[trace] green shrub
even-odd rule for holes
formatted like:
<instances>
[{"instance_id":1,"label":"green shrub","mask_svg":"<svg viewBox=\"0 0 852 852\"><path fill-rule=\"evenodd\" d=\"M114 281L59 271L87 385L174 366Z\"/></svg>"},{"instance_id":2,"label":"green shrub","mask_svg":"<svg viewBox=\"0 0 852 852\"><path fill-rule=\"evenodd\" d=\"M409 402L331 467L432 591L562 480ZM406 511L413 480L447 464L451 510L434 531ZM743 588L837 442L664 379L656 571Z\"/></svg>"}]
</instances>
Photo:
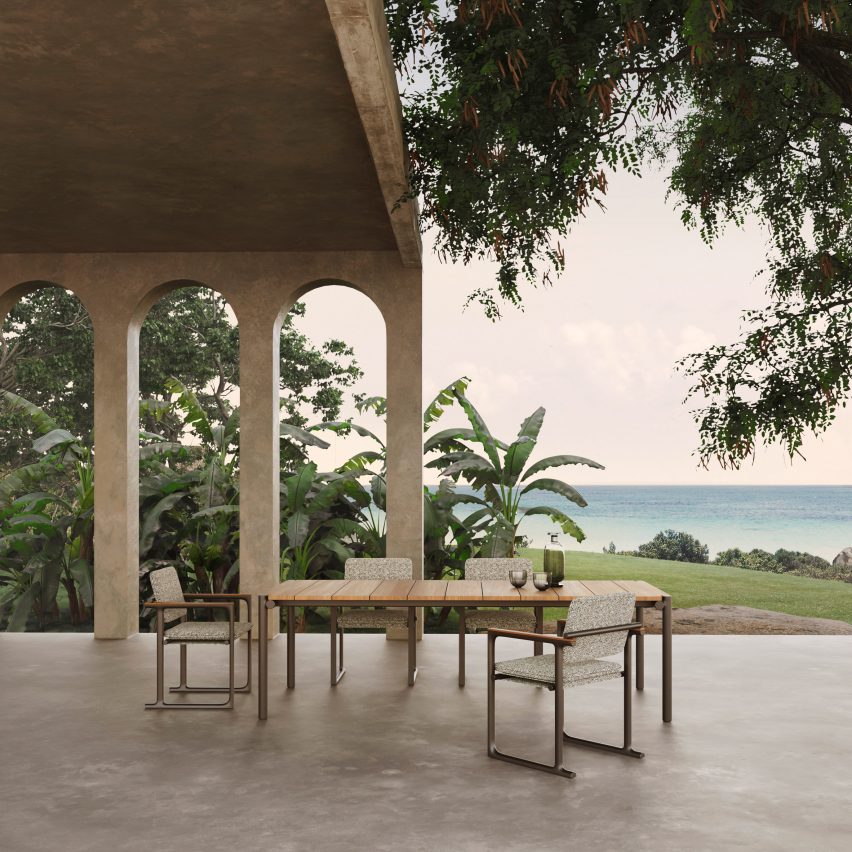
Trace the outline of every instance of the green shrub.
<instances>
[{"instance_id":1,"label":"green shrub","mask_svg":"<svg viewBox=\"0 0 852 852\"><path fill-rule=\"evenodd\" d=\"M707 564L710 549L690 534L669 529L658 533L650 542L640 545L637 552L638 556L649 558Z\"/></svg>"},{"instance_id":2,"label":"green shrub","mask_svg":"<svg viewBox=\"0 0 852 852\"><path fill-rule=\"evenodd\" d=\"M714 563L719 565L740 567L744 555L743 551L738 548L732 548L718 553Z\"/></svg>"},{"instance_id":3,"label":"green shrub","mask_svg":"<svg viewBox=\"0 0 852 852\"><path fill-rule=\"evenodd\" d=\"M774 555L776 560L782 565L785 572L797 572L802 571L809 576L818 576L820 572L829 572L832 566L827 560L809 553L778 549Z\"/></svg>"},{"instance_id":4,"label":"green shrub","mask_svg":"<svg viewBox=\"0 0 852 852\"><path fill-rule=\"evenodd\" d=\"M742 556L738 566L746 569L774 573L784 573L783 565L776 559L774 555L764 550L756 548Z\"/></svg>"}]
</instances>

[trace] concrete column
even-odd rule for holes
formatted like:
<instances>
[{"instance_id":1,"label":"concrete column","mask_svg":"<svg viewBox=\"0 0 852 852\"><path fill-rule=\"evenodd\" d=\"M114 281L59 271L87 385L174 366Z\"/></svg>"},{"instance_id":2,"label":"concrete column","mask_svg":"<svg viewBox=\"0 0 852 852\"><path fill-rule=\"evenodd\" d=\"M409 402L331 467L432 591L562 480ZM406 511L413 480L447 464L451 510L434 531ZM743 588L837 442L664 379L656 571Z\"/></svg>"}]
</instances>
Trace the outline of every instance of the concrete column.
<instances>
[{"instance_id":1,"label":"concrete column","mask_svg":"<svg viewBox=\"0 0 852 852\"><path fill-rule=\"evenodd\" d=\"M240 591L255 595L267 592L279 582L280 536L280 510L279 363L280 321L274 308L263 312L256 304L250 311L238 312L240 328ZM278 633L278 618L269 618L270 637Z\"/></svg>"},{"instance_id":2,"label":"concrete column","mask_svg":"<svg viewBox=\"0 0 852 852\"><path fill-rule=\"evenodd\" d=\"M125 638L138 631L139 598L138 591L138 442L139 427L138 352L139 328L126 319L106 311L92 317L94 330L94 419L95 497L94 632L96 638L108 639Z\"/></svg>"},{"instance_id":3,"label":"concrete column","mask_svg":"<svg viewBox=\"0 0 852 852\"><path fill-rule=\"evenodd\" d=\"M386 326L387 344L387 555L412 558L415 579L423 578L423 503L422 344L422 302L420 270L400 269L398 280L385 282L385 295L382 304ZM405 631L388 630L388 638L395 639L405 638ZM422 636L422 618L417 633Z\"/></svg>"}]
</instances>

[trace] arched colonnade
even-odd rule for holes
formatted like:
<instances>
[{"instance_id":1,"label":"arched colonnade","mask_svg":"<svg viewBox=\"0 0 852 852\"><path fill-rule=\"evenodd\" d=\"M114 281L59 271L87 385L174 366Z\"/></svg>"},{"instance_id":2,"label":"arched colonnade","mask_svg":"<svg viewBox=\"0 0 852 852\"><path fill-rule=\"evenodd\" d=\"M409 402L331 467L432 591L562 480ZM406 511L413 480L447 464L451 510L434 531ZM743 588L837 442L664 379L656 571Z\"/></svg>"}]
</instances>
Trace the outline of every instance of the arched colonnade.
<instances>
[{"instance_id":1,"label":"arched colonnade","mask_svg":"<svg viewBox=\"0 0 852 852\"><path fill-rule=\"evenodd\" d=\"M279 546L279 339L282 320L296 301L310 291L329 284L352 286L373 301L382 314L386 328L388 485L387 506L387 554L413 558L416 577L422 577L422 316L421 269L403 267L397 252L233 253L143 254L0 255L0 323L18 300L42 286L59 286L74 292L91 316L94 334L95 540L95 638L125 638L138 630L138 469L139 331L149 308L170 291L186 285L209 287L228 299L240 327L240 589L253 594L266 592L278 582Z\"/></svg>"}]
</instances>

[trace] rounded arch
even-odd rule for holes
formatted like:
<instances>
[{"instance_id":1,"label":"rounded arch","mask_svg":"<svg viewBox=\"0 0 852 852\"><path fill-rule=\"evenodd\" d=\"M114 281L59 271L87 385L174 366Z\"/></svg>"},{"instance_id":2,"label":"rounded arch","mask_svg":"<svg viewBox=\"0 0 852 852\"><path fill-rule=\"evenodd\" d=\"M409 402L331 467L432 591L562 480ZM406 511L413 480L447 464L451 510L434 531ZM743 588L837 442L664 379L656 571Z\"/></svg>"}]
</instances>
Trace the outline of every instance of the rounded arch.
<instances>
[{"instance_id":1,"label":"rounded arch","mask_svg":"<svg viewBox=\"0 0 852 852\"><path fill-rule=\"evenodd\" d=\"M47 279L29 279L14 285L0 294L0 323L4 322L10 311L23 299L41 290L48 289L59 289L70 293L84 308L89 316L92 316L91 308L87 303L85 297L72 288L60 282Z\"/></svg>"},{"instance_id":2,"label":"rounded arch","mask_svg":"<svg viewBox=\"0 0 852 852\"><path fill-rule=\"evenodd\" d=\"M155 284L142 295L132 313L131 324L136 330L140 329L153 307L164 298L177 290L187 288L203 288L215 293L231 305L228 294L202 280L186 278L178 279L172 279Z\"/></svg>"},{"instance_id":3,"label":"rounded arch","mask_svg":"<svg viewBox=\"0 0 852 852\"><path fill-rule=\"evenodd\" d=\"M387 318L381 301L376 299L369 286L366 286L351 280L335 277L322 277L313 279L297 287L290 296L289 300L281 309L281 317L291 310L294 304L310 293L319 289L332 286L339 286L358 292L369 300L377 308L387 328Z\"/></svg>"}]
</instances>

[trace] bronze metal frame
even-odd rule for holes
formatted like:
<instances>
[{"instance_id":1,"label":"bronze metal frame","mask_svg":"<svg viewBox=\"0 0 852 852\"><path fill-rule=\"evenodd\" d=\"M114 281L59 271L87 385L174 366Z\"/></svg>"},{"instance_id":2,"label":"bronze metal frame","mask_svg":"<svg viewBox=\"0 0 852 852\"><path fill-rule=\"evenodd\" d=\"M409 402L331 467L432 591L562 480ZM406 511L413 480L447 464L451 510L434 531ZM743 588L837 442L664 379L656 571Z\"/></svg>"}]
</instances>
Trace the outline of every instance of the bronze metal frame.
<instances>
[{"instance_id":1,"label":"bronze metal frame","mask_svg":"<svg viewBox=\"0 0 852 852\"><path fill-rule=\"evenodd\" d=\"M186 594L184 601L149 601L145 603L157 611L157 697L155 702L145 704L145 709L233 709L235 693L250 693L252 686L252 651L253 625L247 636L247 672L245 684L235 688L235 646L236 638L234 634L235 616L235 604L238 612L240 600L246 603L249 623L253 622L251 596L246 594ZM229 629L229 675L228 686L191 686L187 684L187 644L223 644L218 642L167 643L165 635L165 609L180 609L226 609L228 613ZM180 682L178 686L168 688L170 693L228 693L228 699L222 702L202 703L177 703L165 701L164 668L164 650L166 644L180 644Z\"/></svg>"},{"instance_id":2,"label":"bronze metal frame","mask_svg":"<svg viewBox=\"0 0 852 852\"><path fill-rule=\"evenodd\" d=\"M643 758L644 754L631 748L632 732L632 668L631 637L643 630L642 625L638 621L628 624L573 632L564 636L551 636L543 637L539 634L520 631L488 629L487 757L553 774L570 779L577 774L563 766L564 742L636 758ZM554 763L550 765L512 755L499 751L496 744L496 681L509 677L495 672L495 652L496 640L500 637L513 638L536 642L542 641L554 647L554 685L542 684L555 692L554 735ZM564 732L564 662L562 651L564 647L574 645L577 638L627 630L624 649L624 668L622 674L624 684L623 719L624 743L619 747L571 736Z\"/></svg>"},{"instance_id":3,"label":"bronze metal frame","mask_svg":"<svg viewBox=\"0 0 852 852\"><path fill-rule=\"evenodd\" d=\"M303 600L270 600L268 595L258 595L259 617L258 629L261 642L259 650L258 675L260 686L258 702L258 719L265 720L268 714L268 611L279 607L287 610L287 688L295 688L295 622L294 615L296 606L329 606L329 599ZM665 595L660 602L637 602L637 609L653 607L662 611L662 720L667 723L672 722L672 601L670 595ZM436 606L435 598L418 599L371 601L367 606L393 606L408 605L418 608ZM644 644L637 636L636 655L637 690L644 688ZM465 603L448 596L440 602L445 606L464 607ZM502 601L491 602L484 600L479 605L486 606L501 606ZM356 606L360 604L342 601L338 606ZM540 636L534 641L547 643L548 639ZM463 654L462 643L464 636L460 636L460 653ZM519 603L515 606L531 606L532 604ZM641 623L643 619L637 613L637 622Z\"/></svg>"},{"instance_id":4,"label":"bronze metal frame","mask_svg":"<svg viewBox=\"0 0 852 852\"><path fill-rule=\"evenodd\" d=\"M457 608L459 615L458 625L459 639L458 670L458 684L461 689L465 686L466 678L466 611L468 607L461 606ZM535 606L535 632L539 633L543 633L543 606ZM534 647L534 655L538 656L543 653L543 646L541 642L535 642ZM501 609L510 609L510 607L501 607ZM469 607L473 610L479 607Z\"/></svg>"}]
</instances>

